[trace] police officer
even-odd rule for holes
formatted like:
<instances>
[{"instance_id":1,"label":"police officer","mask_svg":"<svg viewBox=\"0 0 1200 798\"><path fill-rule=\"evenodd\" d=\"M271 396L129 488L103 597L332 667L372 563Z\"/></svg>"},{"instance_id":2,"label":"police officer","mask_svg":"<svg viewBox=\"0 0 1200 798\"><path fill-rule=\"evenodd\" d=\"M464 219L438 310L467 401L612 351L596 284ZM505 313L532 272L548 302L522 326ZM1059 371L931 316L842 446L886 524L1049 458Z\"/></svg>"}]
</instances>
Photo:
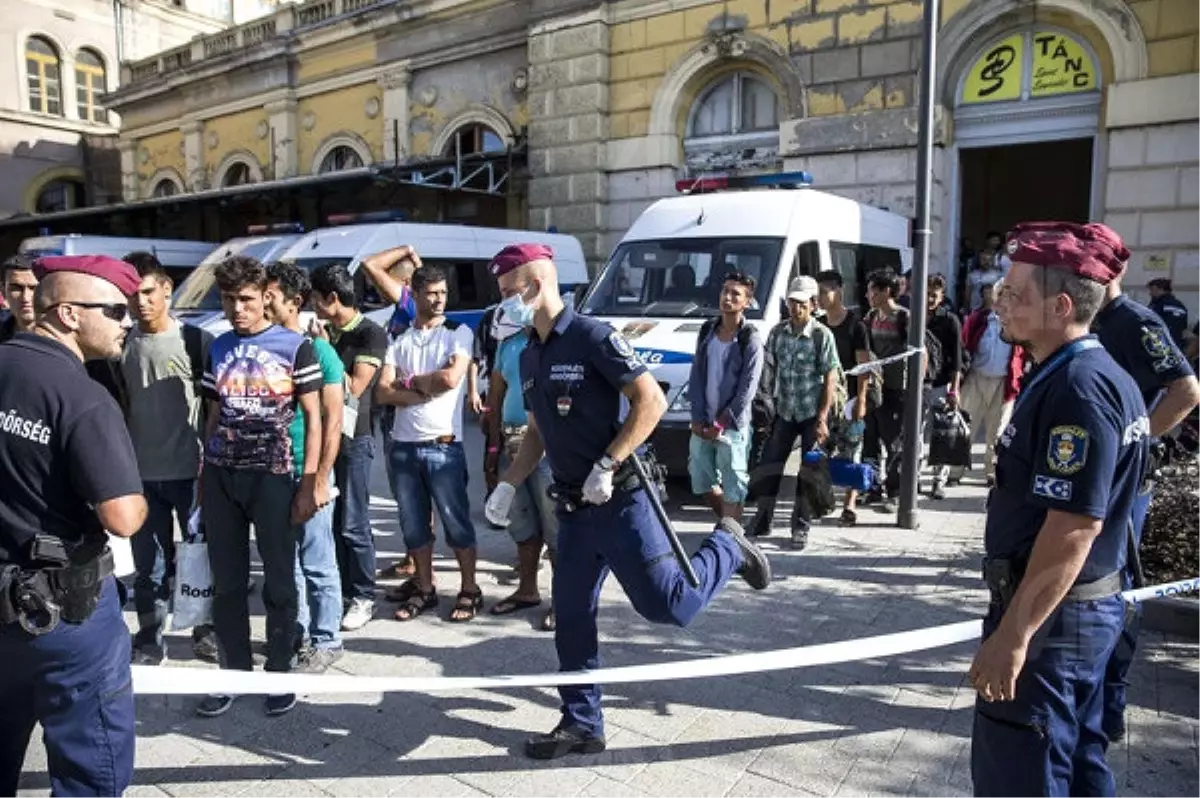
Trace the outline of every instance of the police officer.
<instances>
[{"instance_id":1,"label":"police officer","mask_svg":"<svg viewBox=\"0 0 1200 798\"><path fill-rule=\"evenodd\" d=\"M1124 295L1119 277L1107 286L1105 304L1094 320L1092 329L1111 356L1136 382L1148 410L1151 438L1158 439L1180 424L1200 401L1200 386L1189 364L1160 315ZM1108 665L1105 688L1104 728L1110 742L1117 742L1125 736L1124 716L1129 672L1135 653L1142 608L1140 604L1130 607L1121 639ZM1147 475L1133 512L1133 542L1140 543L1145 520L1153 497L1155 459L1152 455ZM1091 225L1100 235L1105 236L1124 263L1129 255L1118 235L1105 225ZM1133 574L1126 571L1126 587L1132 587ZM1159 450L1156 441L1152 440L1152 452Z\"/></svg>"},{"instance_id":2,"label":"police officer","mask_svg":"<svg viewBox=\"0 0 1200 798\"><path fill-rule=\"evenodd\" d=\"M489 267L498 278L506 317L534 329L520 362L521 389L530 415L523 445L489 499L485 511L491 523L505 524L515 491L546 453L560 501L558 557L552 587L557 617L555 641L562 672L599 667L596 615L600 588L611 569L638 612L649 621L686 626L737 572L757 590L768 586L771 572L766 558L732 519L724 519L690 559L701 584L693 588L686 580L643 487L627 461L652 433L666 406L662 391L622 336L605 323L577 314L561 300L551 249L541 245L514 245L501 250ZM570 753L598 753L605 748L600 688L591 685L560 687L562 721L550 732L527 740L526 755L549 760ZM621 422L623 398L629 401L629 415Z\"/></svg>"},{"instance_id":3,"label":"police officer","mask_svg":"<svg viewBox=\"0 0 1200 798\"><path fill-rule=\"evenodd\" d=\"M1104 287L1122 271L1122 258L1092 227L1068 223L1019 225L1010 235L1008 250L1013 262L996 307L1006 340L1024 346L1038 365L1029 375L998 445L996 485L990 494L985 532L984 576L993 597L983 627L983 640L968 674L978 693L972 738L972 775L976 795L1114 795L1116 785L1104 757L1107 742L1101 727L1104 670L1122 628L1121 572L1125 566L1127 527L1147 455L1149 422L1135 383L1087 330L1104 298Z\"/></svg>"},{"instance_id":4,"label":"police officer","mask_svg":"<svg viewBox=\"0 0 1200 798\"><path fill-rule=\"evenodd\" d=\"M128 538L141 528L147 513L134 451L117 403L84 372L83 360L118 357L131 322L126 297L135 293L140 280L132 266L104 256L46 257L37 262L36 323L32 332L19 334L0 348L0 514L0 686L0 794L15 795L27 744L36 722L43 727L52 791L54 795L120 795L133 778L135 724L130 665L130 637L120 610L123 602L105 532Z\"/></svg>"}]
</instances>

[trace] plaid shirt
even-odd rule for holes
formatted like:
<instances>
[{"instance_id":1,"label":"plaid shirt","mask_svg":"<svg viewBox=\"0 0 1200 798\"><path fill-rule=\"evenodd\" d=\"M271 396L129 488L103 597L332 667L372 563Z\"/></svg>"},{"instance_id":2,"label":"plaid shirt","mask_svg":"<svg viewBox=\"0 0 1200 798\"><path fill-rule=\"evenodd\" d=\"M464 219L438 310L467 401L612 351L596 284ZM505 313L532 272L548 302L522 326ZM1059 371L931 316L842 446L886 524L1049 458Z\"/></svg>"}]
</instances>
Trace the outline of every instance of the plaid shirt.
<instances>
[{"instance_id":1,"label":"plaid shirt","mask_svg":"<svg viewBox=\"0 0 1200 798\"><path fill-rule=\"evenodd\" d=\"M837 368L839 363L832 332L825 328L825 334L821 337L819 350L815 330L821 323L811 318L804 328L797 332L789 320L776 325L770 332L766 347L766 354L774 376L773 397L777 415L785 420L799 422L813 418L817 415L823 390L825 375Z\"/></svg>"}]
</instances>

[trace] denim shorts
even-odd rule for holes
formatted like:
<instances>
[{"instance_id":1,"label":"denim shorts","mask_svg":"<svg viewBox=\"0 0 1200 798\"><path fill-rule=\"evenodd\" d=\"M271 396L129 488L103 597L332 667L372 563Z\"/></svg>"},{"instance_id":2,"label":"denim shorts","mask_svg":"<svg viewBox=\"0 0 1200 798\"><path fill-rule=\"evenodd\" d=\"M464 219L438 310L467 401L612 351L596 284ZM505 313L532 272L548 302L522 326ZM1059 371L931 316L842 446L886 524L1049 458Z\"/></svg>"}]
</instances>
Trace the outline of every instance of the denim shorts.
<instances>
[{"instance_id":1,"label":"denim shorts","mask_svg":"<svg viewBox=\"0 0 1200 798\"><path fill-rule=\"evenodd\" d=\"M390 447L389 458L393 492L398 505L399 521L406 547L411 551L432 544L431 511L436 506L450 546L456 549L473 548L476 542L467 489L468 477L465 454L461 443L411 443L395 441Z\"/></svg>"},{"instance_id":2,"label":"denim shorts","mask_svg":"<svg viewBox=\"0 0 1200 798\"><path fill-rule=\"evenodd\" d=\"M723 441L708 441L694 434L690 437L688 462L693 494L702 495L709 493L720 484L726 503L739 504L745 501L749 482L748 465L750 438L748 431L727 429L722 432Z\"/></svg>"},{"instance_id":3,"label":"denim shorts","mask_svg":"<svg viewBox=\"0 0 1200 798\"><path fill-rule=\"evenodd\" d=\"M555 503L546 493L553 480L548 461L544 458L522 484L517 486L509 517L511 522L507 529L514 542L521 544L539 535L550 550L556 550L559 524ZM501 474L512 460L507 453L501 453Z\"/></svg>"}]
</instances>

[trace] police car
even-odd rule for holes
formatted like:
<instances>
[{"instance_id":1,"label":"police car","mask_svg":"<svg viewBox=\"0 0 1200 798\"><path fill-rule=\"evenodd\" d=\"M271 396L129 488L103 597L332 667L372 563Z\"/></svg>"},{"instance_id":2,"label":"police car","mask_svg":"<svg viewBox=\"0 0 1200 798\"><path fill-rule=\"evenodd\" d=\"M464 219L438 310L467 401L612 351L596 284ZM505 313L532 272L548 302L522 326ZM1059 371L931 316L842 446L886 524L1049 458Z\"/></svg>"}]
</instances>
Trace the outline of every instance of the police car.
<instances>
[{"instance_id":1,"label":"police car","mask_svg":"<svg viewBox=\"0 0 1200 798\"><path fill-rule=\"evenodd\" d=\"M725 274L736 270L755 278L758 287L746 318L765 336L769 328L786 316L785 290L793 278L835 268L844 278L847 304L865 304L866 278L871 271L889 266L899 273L911 267L910 223L907 217L810 188L813 179L805 172L796 172L747 177L708 177L676 183L680 196L658 200L638 217L580 303L581 312L606 320L625 335L665 392L669 407L653 439L659 455L672 474L685 474L691 411L686 392L698 333L703 321L719 315L719 295Z\"/></svg>"}]
</instances>

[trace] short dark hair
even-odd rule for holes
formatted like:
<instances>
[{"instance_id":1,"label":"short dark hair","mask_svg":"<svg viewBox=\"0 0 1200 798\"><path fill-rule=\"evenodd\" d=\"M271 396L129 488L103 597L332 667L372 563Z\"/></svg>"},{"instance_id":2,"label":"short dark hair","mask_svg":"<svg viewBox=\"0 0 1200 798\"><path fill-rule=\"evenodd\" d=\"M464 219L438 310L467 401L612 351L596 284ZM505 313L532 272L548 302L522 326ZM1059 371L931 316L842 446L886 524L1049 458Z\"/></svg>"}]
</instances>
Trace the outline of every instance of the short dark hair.
<instances>
[{"instance_id":1,"label":"short dark hair","mask_svg":"<svg viewBox=\"0 0 1200 798\"><path fill-rule=\"evenodd\" d=\"M995 237L1000 238L1003 243L1005 236L1002 232L996 230L991 230L986 233L985 240Z\"/></svg>"},{"instance_id":2,"label":"short dark hair","mask_svg":"<svg viewBox=\"0 0 1200 798\"><path fill-rule=\"evenodd\" d=\"M830 284L835 286L840 289L844 287L844 279L840 272L836 270L826 270L818 273L815 279L818 284Z\"/></svg>"},{"instance_id":3,"label":"short dark hair","mask_svg":"<svg viewBox=\"0 0 1200 798\"><path fill-rule=\"evenodd\" d=\"M223 292L235 292L247 286L253 286L261 291L265 289L267 282L267 272L261 262L254 258L245 256L230 256L215 267L214 274L219 290Z\"/></svg>"},{"instance_id":4,"label":"short dark hair","mask_svg":"<svg viewBox=\"0 0 1200 798\"><path fill-rule=\"evenodd\" d=\"M874 288L886 290L893 297L898 293L900 285L896 272L889 268L885 269L881 269L871 272L867 279L867 285Z\"/></svg>"},{"instance_id":5,"label":"short dark hair","mask_svg":"<svg viewBox=\"0 0 1200 798\"><path fill-rule=\"evenodd\" d=\"M122 260L134 266L139 276L143 279L152 276L162 281L167 281L171 279L163 265L155 255L146 251L134 251L124 256Z\"/></svg>"},{"instance_id":6,"label":"short dark hair","mask_svg":"<svg viewBox=\"0 0 1200 798\"><path fill-rule=\"evenodd\" d=\"M927 286L930 291L940 291L945 292L947 287L947 282L945 277L939 273L934 274L929 276L927 282Z\"/></svg>"},{"instance_id":7,"label":"short dark hair","mask_svg":"<svg viewBox=\"0 0 1200 798\"><path fill-rule=\"evenodd\" d=\"M9 271L33 271L36 258L22 253L12 255L0 262L0 281L6 281Z\"/></svg>"},{"instance_id":8,"label":"short dark hair","mask_svg":"<svg viewBox=\"0 0 1200 798\"><path fill-rule=\"evenodd\" d=\"M448 281L447 273L441 267L433 266L424 266L414 271L411 283L412 292L415 294L422 292L430 285Z\"/></svg>"},{"instance_id":9,"label":"short dark hair","mask_svg":"<svg viewBox=\"0 0 1200 798\"><path fill-rule=\"evenodd\" d=\"M1172 281L1168 278L1156 278L1149 281L1147 285L1148 288L1156 288L1165 292L1172 292Z\"/></svg>"},{"instance_id":10,"label":"short dark hair","mask_svg":"<svg viewBox=\"0 0 1200 798\"><path fill-rule=\"evenodd\" d=\"M312 291L312 286L308 274L302 269L290 263L274 262L266 267L267 283L277 283L284 297L288 300L296 300L302 308L307 302Z\"/></svg>"},{"instance_id":11,"label":"short dark hair","mask_svg":"<svg viewBox=\"0 0 1200 798\"><path fill-rule=\"evenodd\" d=\"M740 271L732 271L725 274L723 278L723 282L733 282L746 288L752 297L755 292L757 283L754 277Z\"/></svg>"},{"instance_id":12,"label":"short dark hair","mask_svg":"<svg viewBox=\"0 0 1200 798\"><path fill-rule=\"evenodd\" d=\"M311 290L323 296L335 295L339 302L346 307L356 307L356 295L354 278L345 264L337 263L328 263L317 268L310 274Z\"/></svg>"}]
</instances>

